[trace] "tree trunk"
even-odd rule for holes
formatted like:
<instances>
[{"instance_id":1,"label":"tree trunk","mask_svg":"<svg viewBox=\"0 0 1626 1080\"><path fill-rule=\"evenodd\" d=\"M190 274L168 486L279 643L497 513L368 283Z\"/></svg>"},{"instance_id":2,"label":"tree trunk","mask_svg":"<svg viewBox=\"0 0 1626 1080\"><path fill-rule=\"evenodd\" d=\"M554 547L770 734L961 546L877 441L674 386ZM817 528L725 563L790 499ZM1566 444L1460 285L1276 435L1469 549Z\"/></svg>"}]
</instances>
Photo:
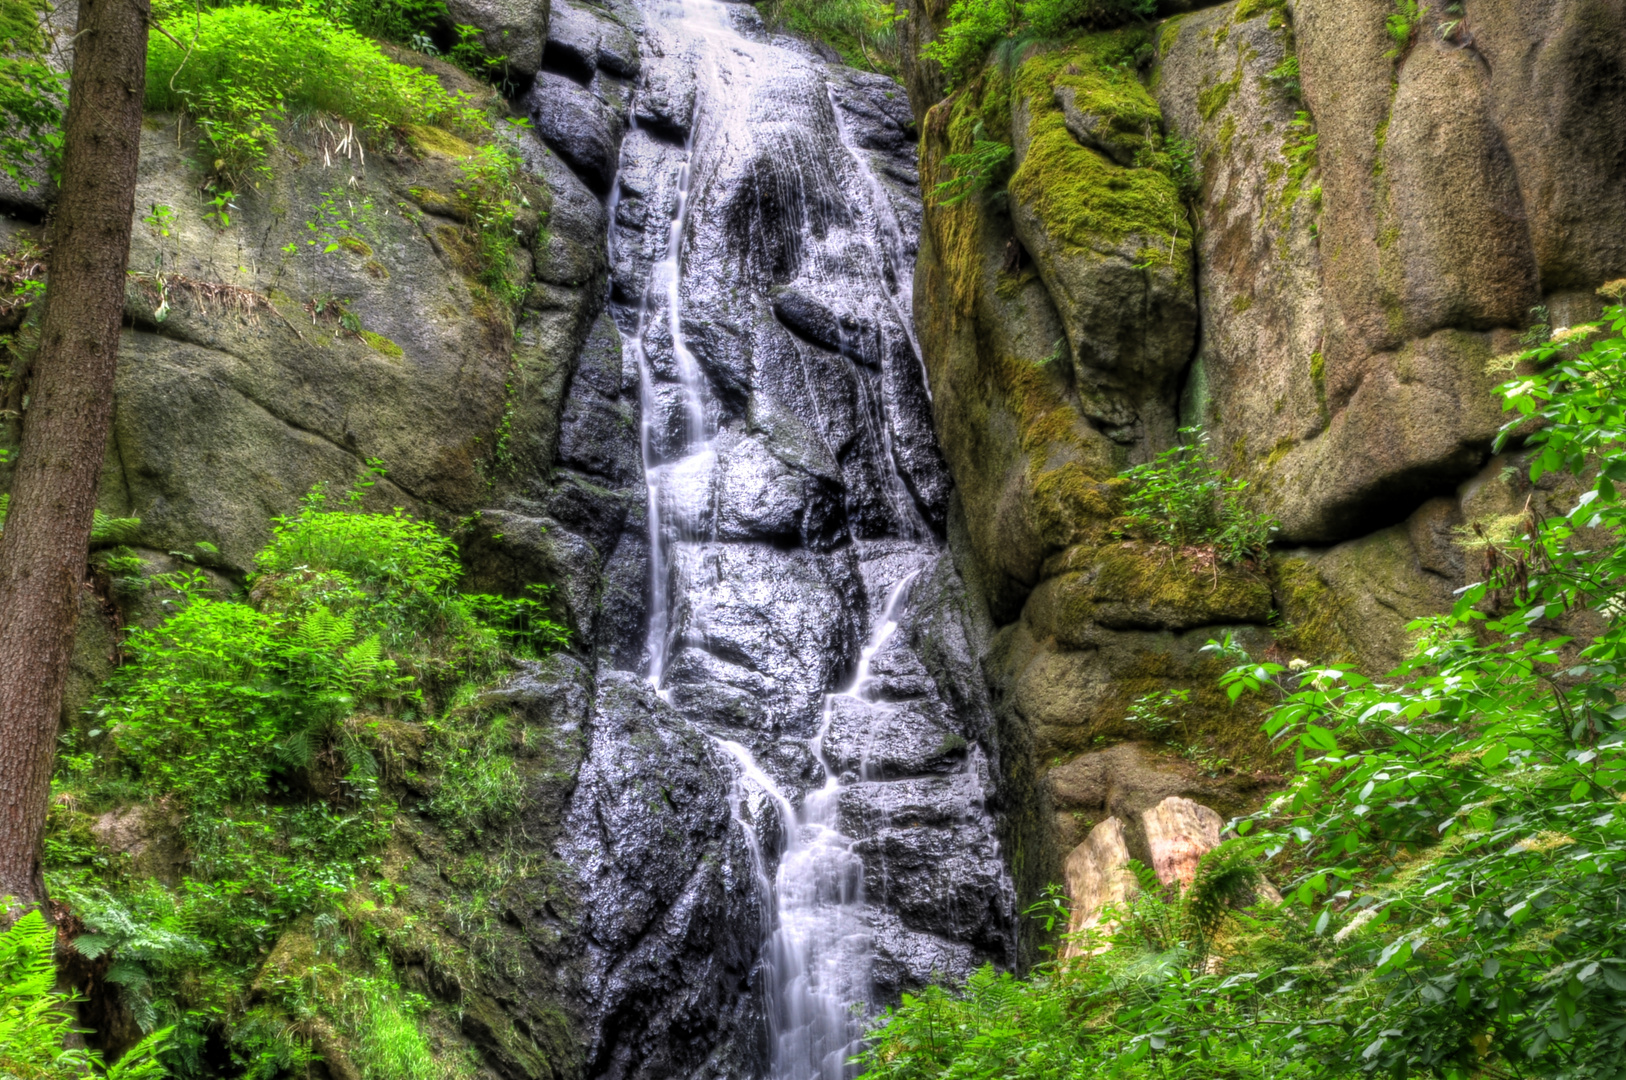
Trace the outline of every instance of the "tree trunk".
<instances>
[{"instance_id":1,"label":"tree trunk","mask_svg":"<svg viewBox=\"0 0 1626 1080\"><path fill-rule=\"evenodd\" d=\"M70 661L98 481L108 438L132 224L144 93L149 0L80 0L72 79L65 122L62 184L50 229L49 279L41 337L0 549L0 897L14 897L13 915L44 900L41 849L64 685Z\"/></svg>"}]
</instances>

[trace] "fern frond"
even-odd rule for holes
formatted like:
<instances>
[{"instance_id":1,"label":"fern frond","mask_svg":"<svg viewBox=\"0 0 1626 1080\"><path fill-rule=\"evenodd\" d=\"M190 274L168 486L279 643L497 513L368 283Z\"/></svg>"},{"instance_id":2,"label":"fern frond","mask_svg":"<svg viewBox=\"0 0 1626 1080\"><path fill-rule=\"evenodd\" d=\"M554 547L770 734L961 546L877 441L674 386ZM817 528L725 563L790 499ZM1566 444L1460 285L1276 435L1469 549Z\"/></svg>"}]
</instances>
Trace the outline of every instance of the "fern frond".
<instances>
[{"instance_id":1,"label":"fern frond","mask_svg":"<svg viewBox=\"0 0 1626 1080\"><path fill-rule=\"evenodd\" d=\"M112 936L99 933L87 933L78 936L73 941L73 948L88 960L95 961L114 947L116 943Z\"/></svg>"},{"instance_id":2,"label":"fern frond","mask_svg":"<svg viewBox=\"0 0 1626 1080\"><path fill-rule=\"evenodd\" d=\"M97 510L94 514L90 537L90 543L92 547L115 545L131 542L138 534L141 523L139 518L118 518L110 517Z\"/></svg>"},{"instance_id":3,"label":"fern frond","mask_svg":"<svg viewBox=\"0 0 1626 1080\"><path fill-rule=\"evenodd\" d=\"M1210 942L1232 910L1251 901L1261 876L1247 845L1237 841L1228 841L1208 852L1199 863L1192 884L1182 898L1183 913L1189 936L1203 948Z\"/></svg>"},{"instance_id":4,"label":"fern frond","mask_svg":"<svg viewBox=\"0 0 1626 1080\"><path fill-rule=\"evenodd\" d=\"M44 918L39 909L27 913L0 936L0 1005L21 999L40 997L50 993L55 982L54 949L55 930Z\"/></svg>"}]
</instances>

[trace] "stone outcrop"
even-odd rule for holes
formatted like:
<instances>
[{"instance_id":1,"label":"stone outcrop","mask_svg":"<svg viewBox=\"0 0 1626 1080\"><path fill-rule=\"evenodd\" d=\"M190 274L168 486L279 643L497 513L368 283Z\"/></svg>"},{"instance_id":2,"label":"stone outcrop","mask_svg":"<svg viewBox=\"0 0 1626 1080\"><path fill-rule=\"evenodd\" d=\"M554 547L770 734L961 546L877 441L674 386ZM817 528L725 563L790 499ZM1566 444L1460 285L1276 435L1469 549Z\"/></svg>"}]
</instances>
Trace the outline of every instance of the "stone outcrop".
<instances>
[{"instance_id":1,"label":"stone outcrop","mask_svg":"<svg viewBox=\"0 0 1626 1080\"><path fill-rule=\"evenodd\" d=\"M1211 690L1218 668L1199 648L1226 629L1254 653L1344 660L1381 673L1405 656L1409 620L1446 609L1478 567L1461 536L1474 522L1564 506L1562 484L1531 489L1516 451L1493 459L1490 446L1505 419L1493 390L1539 304L1558 327L1596 313L1595 287L1626 274L1621 138L1626 51L1593 0L1569 0L1533 12L1517 4L1470 0L1462 17L1432 9L1402 49L1386 32L1387 0L1160 4L1163 22L1024 47L949 93L940 71L919 50L943 30L948 5L911 5L905 76L923 133L922 180L926 192L955 174L943 162L981 139L1007 143L1013 153L983 193L951 205L928 197L916 283L916 310L939 436L956 484L956 553L995 626L987 669L1006 739L1006 783L1046 801L1024 848L1049 866L1020 880L1026 890L1062 874L1064 858L1123 796L1109 772L1142 793L1216 799L1228 814L1248 809L1278 771L1245 706L1233 709ZM1123 489L1115 474L1170 445L1176 425L1204 425L1220 461L1281 524L1268 566L1214 573L1115 537ZM1149 723L1136 701L1163 709ZM1184 701L1145 697L1184 689Z\"/></svg>"},{"instance_id":2,"label":"stone outcrop","mask_svg":"<svg viewBox=\"0 0 1626 1080\"><path fill-rule=\"evenodd\" d=\"M1202 857L1219 846L1224 822L1213 809L1184 797L1170 796L1139 811L1102 820L1067 856L1064 873L1069 906L1068 934L1077 935L1094 929L1110 929L1105 917L1113 907L1121 908L1140 893L1140 884L1129 865L1133 859L1150 868L1162 886L1181 890L1192 886ZM1064 955L1078 956L1090 951L1088 940L1069 940Z\"/></svg>"}]
</instances>

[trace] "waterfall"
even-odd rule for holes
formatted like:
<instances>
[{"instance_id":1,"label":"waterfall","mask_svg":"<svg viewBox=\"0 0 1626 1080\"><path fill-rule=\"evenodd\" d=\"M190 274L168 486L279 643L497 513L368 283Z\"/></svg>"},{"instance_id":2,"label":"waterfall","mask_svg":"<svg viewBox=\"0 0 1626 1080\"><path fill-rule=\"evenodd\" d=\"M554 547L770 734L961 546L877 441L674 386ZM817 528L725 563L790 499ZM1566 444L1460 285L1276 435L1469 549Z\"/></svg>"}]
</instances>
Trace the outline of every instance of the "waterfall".
<instances>
[{"instance_id":1,"label":"waterfall","mask_svg":"<svg viewBox=\"0 0 1626 1080\"><path fill-rule=\"evenodd\" d=\"M638 375L650 566L643 674L661 700L705 734L735 772L727 801L761 899L759 974L768 1075L777 1080L843 1080L877 1000L938 975L966 974L978 958L1007 954L1010 892L983 802L991 786L986 759L974 744L987 718L954 715L917 651L914 596L927 580L944 589L940 529L947 484L932 440L922 365L908 315L917 193L876 173L876 136L853 131L844 111L886 112L896 85L830 67L794 43L767 39L751 9L710 0L644 0L645 63L609 202L614 316ZM895 824L895 806L937 822L930 830ZM896 175L913 169L912 139L893 147Z\"/></svg>"}]
</instances>

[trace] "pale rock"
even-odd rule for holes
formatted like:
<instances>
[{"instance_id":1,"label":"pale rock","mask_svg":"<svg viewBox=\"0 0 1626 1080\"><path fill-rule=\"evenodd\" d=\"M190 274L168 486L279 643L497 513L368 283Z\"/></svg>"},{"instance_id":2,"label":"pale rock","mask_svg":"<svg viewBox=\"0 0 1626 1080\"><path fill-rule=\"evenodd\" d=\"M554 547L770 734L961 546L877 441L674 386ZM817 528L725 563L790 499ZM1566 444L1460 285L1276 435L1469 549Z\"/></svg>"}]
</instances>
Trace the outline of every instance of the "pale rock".
<instances>
[{"instance_id":1,"label":"pale rock","mask_svg":"<svg viewBox=\"0 0 1626 1080\"><path fill-rule=\"evenodd\" d=\"M1201 858L1219 845L1224 822L1212 809L1182 797L1172 796L1142 814L1142 823L1152 857L1152 866L1160 882L1166 886L1178 881L1183 888L1192 885Z\"/></svg>"}]
</instances>

